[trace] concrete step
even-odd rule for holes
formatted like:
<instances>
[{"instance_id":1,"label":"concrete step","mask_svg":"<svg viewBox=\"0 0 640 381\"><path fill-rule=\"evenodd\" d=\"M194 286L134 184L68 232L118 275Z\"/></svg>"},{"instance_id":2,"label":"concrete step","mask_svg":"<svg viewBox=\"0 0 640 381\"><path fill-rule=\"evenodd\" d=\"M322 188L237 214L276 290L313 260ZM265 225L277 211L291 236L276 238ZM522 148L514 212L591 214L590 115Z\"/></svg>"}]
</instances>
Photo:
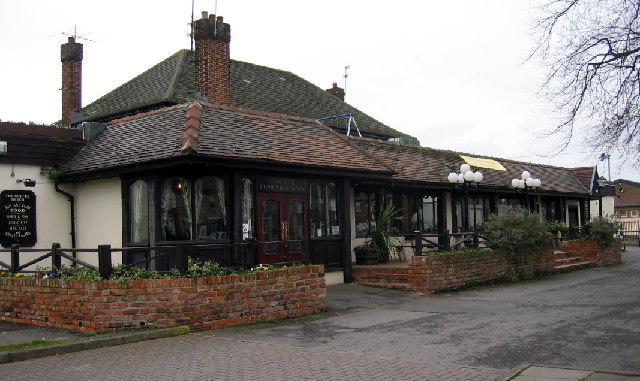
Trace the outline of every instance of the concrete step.
<instances>
[{"instance_id":1,"label":"concrete step","mask_svg":"<svg viewBox=\"0 0 640 381\"><path fill-rule=\"evenodd\" d=\"M582 269L589 267L595 266L597 263L594 261L580 261L582 262L577 262L561 265L556 266L554 267L554 271L559 272L569 272Z\"/></svg>"},{"instance_id":2,"label":"concrete step","mask_svg":"<svg viewBox=\"0 0 640 381\"><path fill-rule=\"evenodd\" d=\"M582 262L584 261L582 257L566 257L564 258L555 258L554 262L556 266L569 264L574 263Z\"/></svg>"},{"instance_id":3,"label":"concrete step","mask_svg":"<svg viewBox=\"0 0 640 381\"><path fill-rule=\"evenodd\" d=\"M372 287L385 288L390 289L410 291L412 290L411 285L407 283L402 282L398 283L382 282L356 282L354 281L355 284Z\"/></svg>"},{"instance_id":4,"label":"concrete step","mask_svg":"<svg viewBox=\"0 0 640 381\"><path fill-rule=\"evenodd\" d=\"M560 250L554 250L554 257L556 258L560 258L569 257L573 255L572 253L567 252Z\"/></svg>"}]
</instances>

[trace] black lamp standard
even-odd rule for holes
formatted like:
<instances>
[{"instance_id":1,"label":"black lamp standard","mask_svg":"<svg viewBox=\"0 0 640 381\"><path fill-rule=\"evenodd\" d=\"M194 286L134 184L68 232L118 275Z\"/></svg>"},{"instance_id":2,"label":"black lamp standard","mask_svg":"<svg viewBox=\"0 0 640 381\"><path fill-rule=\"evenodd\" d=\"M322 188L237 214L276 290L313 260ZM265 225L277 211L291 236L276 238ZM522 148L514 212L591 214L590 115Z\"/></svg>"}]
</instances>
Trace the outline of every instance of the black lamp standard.
<instances>
[{"instance_id":1,"label":"black lamp standard","mask_svg":"<svg viewBox=\"0 0 640 381\"><path fill-rule=\"evenodd\" d=\"M511 182L511 186L518 192L522 192L525 194L526 202L526 206L529 213L531 213L530 203L529 196L530 191L534 191L541 186L541 180L536 178L531 177L531 173L527 171L523 171L521 175L521 179L513 179Z\"/></svg>"},{"instance_id":2,"label":"black lamp standard","mask_svg":"<svg viewBox=\"0 0 640 381\"><path fill-rule=\"evenodd\" d=\"M483 176L481 172L473 172L468 164L461 164L460 173L450 173L448 176L448 180L455 189L460 189L464 190L464 202L462 214L464 231L469 231L468 220L468 193L469 187L477 188L479 184L483 179Z\"/></svg>"}]
</instances>

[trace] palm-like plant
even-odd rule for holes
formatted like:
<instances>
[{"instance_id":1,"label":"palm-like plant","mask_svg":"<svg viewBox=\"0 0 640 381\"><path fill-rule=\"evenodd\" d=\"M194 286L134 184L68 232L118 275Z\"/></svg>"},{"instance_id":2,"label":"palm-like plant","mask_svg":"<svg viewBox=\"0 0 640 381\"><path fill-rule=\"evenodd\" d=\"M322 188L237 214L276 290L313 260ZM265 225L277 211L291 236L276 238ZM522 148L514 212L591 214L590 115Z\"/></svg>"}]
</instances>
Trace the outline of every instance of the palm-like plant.
<instances>
[{"instance_id":1,"label":"palm-like plant","mask_svg":"<svg viewBox=\"0 0 640 381\"><path fill-rule=\"evenodd\" d=\"M386 263L390 260L391 251L394 247L393 241L393 237L400 234L397 228L393 224L394 221L401 219L400 210L396 208L391 204L388 204L377 213L373 212L368 223L368 238L365 244L373 248L377 253L379 262Z\"/></svg>"}]
</instances>

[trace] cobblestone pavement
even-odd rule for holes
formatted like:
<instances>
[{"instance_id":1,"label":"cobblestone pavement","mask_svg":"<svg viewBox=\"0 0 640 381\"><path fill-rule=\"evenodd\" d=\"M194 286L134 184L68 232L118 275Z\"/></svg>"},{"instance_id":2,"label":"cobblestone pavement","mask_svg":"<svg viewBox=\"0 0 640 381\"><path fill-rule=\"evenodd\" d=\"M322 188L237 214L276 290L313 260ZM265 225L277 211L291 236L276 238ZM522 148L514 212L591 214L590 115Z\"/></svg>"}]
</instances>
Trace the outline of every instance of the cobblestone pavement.
<instances>
[{"instance_id":1,"label":"cobblestone pavement","mask_svg":"<svg viewBox=\"0 0 640 381\"><path fill-rule=\"evenodd\" d=\"M201 333L155 340L64 355L0 365L0 379L7 380L165 380L362 380L496 380L505 372L500 370L402 360L374 356L264 343L250 342L212 336Z\"/></svg>"}]
</instances>

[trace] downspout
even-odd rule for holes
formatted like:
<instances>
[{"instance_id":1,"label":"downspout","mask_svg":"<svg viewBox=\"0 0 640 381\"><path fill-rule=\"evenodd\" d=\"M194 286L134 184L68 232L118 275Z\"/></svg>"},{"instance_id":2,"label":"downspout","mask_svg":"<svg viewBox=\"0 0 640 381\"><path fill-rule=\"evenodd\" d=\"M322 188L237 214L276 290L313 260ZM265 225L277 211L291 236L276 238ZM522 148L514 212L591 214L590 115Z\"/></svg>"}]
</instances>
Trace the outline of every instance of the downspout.
<instances>
[{"instance_id":1,"label":"downspout","mask_svg":"<svg viewBox=\"0 0 640 381\"><path fill-rule=\"evenodd\" d=\"M60 189L57 179L54 181L54 185L56 192L60 193L67 197L67 198L70 203L70 208L71 230L70 234L71 236L71 248L74 249L76 248L76 243L75 220L75 201L74 196ZM74 251L72 254L74 258L76 258L76 254Z\"/></svg>"}]
</instances>

